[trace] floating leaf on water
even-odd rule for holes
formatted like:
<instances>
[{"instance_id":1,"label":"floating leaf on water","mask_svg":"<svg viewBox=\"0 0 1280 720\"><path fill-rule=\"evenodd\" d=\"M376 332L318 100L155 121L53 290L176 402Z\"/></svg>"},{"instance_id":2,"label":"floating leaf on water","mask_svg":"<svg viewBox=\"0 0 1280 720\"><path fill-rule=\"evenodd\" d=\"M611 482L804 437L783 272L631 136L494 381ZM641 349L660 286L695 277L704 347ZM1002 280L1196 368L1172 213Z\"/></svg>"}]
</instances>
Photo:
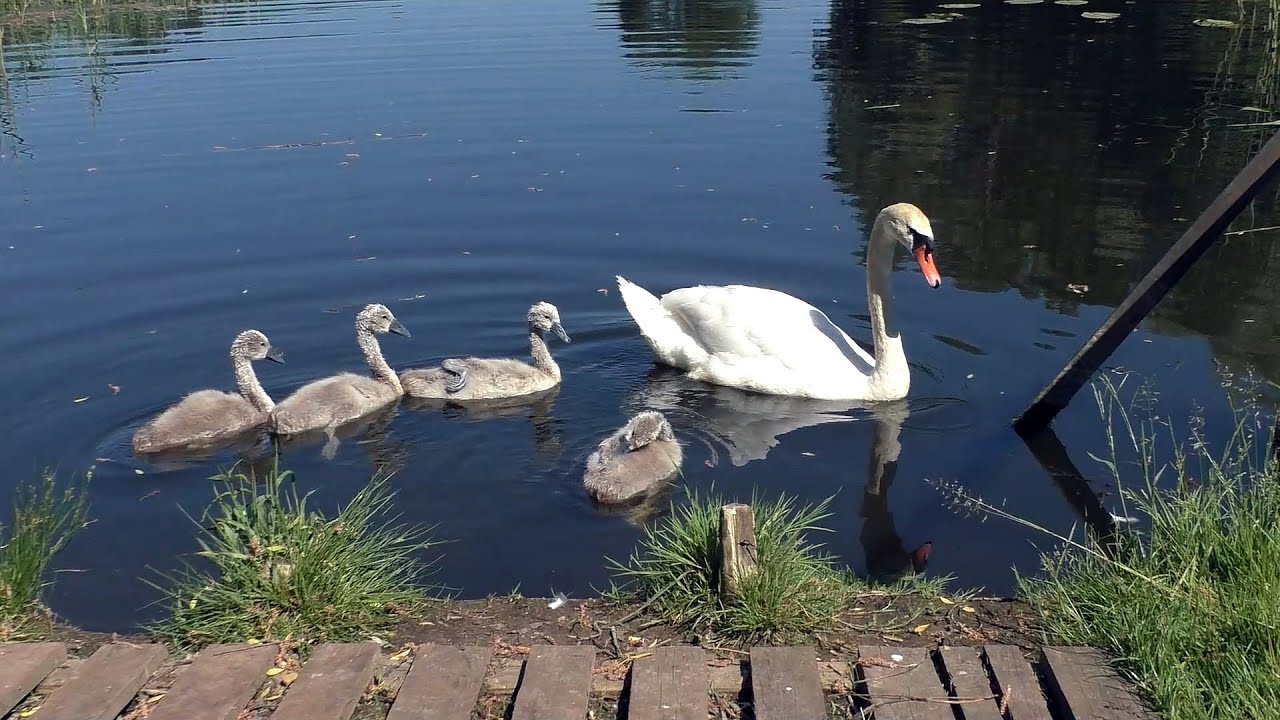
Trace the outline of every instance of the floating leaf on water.
<instances>
[{"instance_id":1,"label":"floating leaf on water","mask_svg":"<svg viewBox=\"0 0 1280 720\"><path fill-rule=\"evenodd\" d=\"M930 17L908 18L902 20L903 24L921 25L938 24L949 22L951 18L934 16L928 16Z\"/></svg>"},{"instance_id":2,"label":"floating leaf on water","mask_svg":"<svg viewBox=\"0 0 1280 720\"><path fill-rule=\"evenodd\" d=\"M1055 4L1067 6L1076 6L1088 4L1087 3L1088 0L1055 0Z\"/></svg>"},{"instance_id":3,"label":"floating leaf on water","mask_svg":"<svg viewBox=\"0 0 1280 720\"><path fill-rule=\"evenodd\" d=\"M1108 12L1099 12L1087 11L1082 13L1082 18L1101 21L1109 21L1120 17L1120 13Z\"/></svg>"},{"instance_id":4,"label":"floating leaf on water","mask_svg":"<svg viewBox=\"0 0 1280 720\"><path fill-rule=\"evenodd\" d=\"M1234 21L1217 19L1195 19L1192 24L1201 27L1226 28L1236 28L1238 24Z\"/></svg>"},{"instance_id":5,"label":"floating leaf on water","mask_svg":"<svg viewBox=\"0 0 1280 720\"><path fill-rule=\"evenodd\" d=\"M980 3L948 3L940 5L941 8L955 10L980 8Z\"/></svg>"},{"instance_id":6,"label":"floating leaf on water","mask_svg":"<svg viewBox=\"0 0 1280 720\"><path fill-rule=\"evenodd\" d=\"M1024 5L1039 4L1044 2L1044 0L1005 0L1005 4L1018 5Z\"/></svg>"}]
</instances>

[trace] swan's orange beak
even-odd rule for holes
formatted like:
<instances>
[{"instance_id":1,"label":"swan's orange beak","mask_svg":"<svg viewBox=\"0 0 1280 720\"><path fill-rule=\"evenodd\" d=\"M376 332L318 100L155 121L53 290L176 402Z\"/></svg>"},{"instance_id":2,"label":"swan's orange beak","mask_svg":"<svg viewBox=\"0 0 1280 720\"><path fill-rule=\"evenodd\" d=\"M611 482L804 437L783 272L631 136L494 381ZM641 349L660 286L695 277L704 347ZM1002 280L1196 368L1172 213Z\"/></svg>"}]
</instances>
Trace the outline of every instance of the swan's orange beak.
<instances>
[{"instance_id":1,"label":"swan's orange beak","mask_svg":"<svg viewBox=\"0 0 1280 720\"><path fill-rule=\"evenodd\" d=\"M932 288L939 288L941 284L941 277L933 262L932 254L925 246L919 245L913 251L914 255L926 280Z\"/></svg>"}]
</instances>

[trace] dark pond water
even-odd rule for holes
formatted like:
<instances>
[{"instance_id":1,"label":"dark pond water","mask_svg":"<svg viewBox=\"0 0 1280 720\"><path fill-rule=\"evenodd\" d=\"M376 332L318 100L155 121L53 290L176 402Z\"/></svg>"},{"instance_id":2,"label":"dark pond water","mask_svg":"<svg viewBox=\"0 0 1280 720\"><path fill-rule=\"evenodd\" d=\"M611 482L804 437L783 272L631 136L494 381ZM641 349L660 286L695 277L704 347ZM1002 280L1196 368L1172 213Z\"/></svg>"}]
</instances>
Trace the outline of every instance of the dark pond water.
<instances>
[{"instance_id":1,"label":"dark pond water","mask_svg":"<svg viewBox=\"0 0 1280 720\"><path fill-rule=\"evenodd\" d=\"M1007 522L958 515L926 480L948 481L1060 533L1081 518L1008 424L1275 128L1236 126L1276 119L1275 9L1264 3L1091 0L1087 5L982 3L944 24L902 23L940 9L932 3L895 1L499 3L337 0L211 5L7 29L0 86L0 367L6 411L0 423L1 492L50 465L75 473L94 465L92 524L66 553L51 599L57 611L88 628L122 630L157 613L145 578L196 547L191 520L214 491L207 478L235 455L161 466L132 458L128 438L141 422L192 389L231 385L225 347L239 329L260 328L288 355L288 365L258 368L277 400L310 378L362 365L352 334L353 307L383 301L414 334L382 343L393 366L405 367L465 353L524 354L523 314L534 300L556 303L573 344L552 346L566 377L555 397L493 417L404 408L344 442L331 463L316 444L287 448L283 461L326 506L346 500L377 468L394 469L399 511L451 541L437 579L471 597L504 592L585 594L608 583L605 557L625 558L640 535L646 508L624 515L593 508L579 485L586 454L631 413L650 406L668 411L688 448L683 485L739 498L785 492L813 502L835 493L828 546L860 573L894 574L921 541L934 541L929 570L999 594L1012 590L1014 567L1031 572L1047 539ZM933 220L944 287L932 291L901 257L894 283L913 380L910 401L874 414L706 388L657 369L612 285L618 272L658 293L695 283L749 283L785 290L824 308L855 338L869 343L862 260L866 233L878 209L897 200L917 203ZM1210 434L1225 432L1222 379L1249 371L1280 379L1280 264L1273 231L1239 234L1211 253L1111 360L1158 383L1164 413L1179 418L1202 406ZM1071 456L1102 489L1098 415L1086 390L1055 424ZM1271 190L1232 229L1280 225ZM1119 13L1110 22L1082 18L1083 11ZM1202 18L1236 21L1236 27L1200 27Z\"/></svg>"}]
</instances>

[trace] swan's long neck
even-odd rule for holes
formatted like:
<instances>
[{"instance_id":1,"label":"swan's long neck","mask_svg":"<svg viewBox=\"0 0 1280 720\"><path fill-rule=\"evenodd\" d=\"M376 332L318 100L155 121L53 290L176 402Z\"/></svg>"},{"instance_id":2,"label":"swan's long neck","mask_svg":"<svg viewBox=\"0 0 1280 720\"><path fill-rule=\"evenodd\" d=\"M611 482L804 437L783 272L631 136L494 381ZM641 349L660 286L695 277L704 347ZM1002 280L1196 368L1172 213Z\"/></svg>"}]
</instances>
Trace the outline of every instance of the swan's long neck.
<instances>
[{"instance_id":1,"label":"swan's long neck","mask_svg":"<svg viewBox=\"0 0 1280 720\"><path fill-rule=\"evenodd\" d=\"M910 374L894 312L891 285L892 262L895 243L882 224L876 223L868 244L867 271L868 308L870 316L876 364L871 377L871 384L887 392L901 386L904 391L909 381Z\"/></svg>"},{"instance_id":2,"label":"swan's long neck","mask_svg":"<svg viewBox=\"0 0 1280 720\"><path fill-rule=\"evenodd\" d=\"M260 412L271 412L275 406L274 402L265 391L257 378L251 361L243 356L232 355L234 373L239 392Z\"/></svg>"},{"instance_id":3,"label":"swan's long neck","mask_svg":"<svg viewBox=\"0 0 1280 720\"><path fill-rule=\"evenodd\" d=\"M538 369L552 376L557 380L561 379L560 369L552 357L542 332L531 325L529 332L529 336L533 365Z\"/></svg>"},{"instance_id":4,"label":"swan's long neck","mask_svg":"<svg viewBox=\"0 0 1280 720\"><path fill-rule=\"evenodd\" d=\"M368 330L360 329L357 333L357 341L374 378L391 386L399 393L403 394L403 388L396 373L392 370L384 358L378 341L375 335Z\"/></svg>"}]
</instances>

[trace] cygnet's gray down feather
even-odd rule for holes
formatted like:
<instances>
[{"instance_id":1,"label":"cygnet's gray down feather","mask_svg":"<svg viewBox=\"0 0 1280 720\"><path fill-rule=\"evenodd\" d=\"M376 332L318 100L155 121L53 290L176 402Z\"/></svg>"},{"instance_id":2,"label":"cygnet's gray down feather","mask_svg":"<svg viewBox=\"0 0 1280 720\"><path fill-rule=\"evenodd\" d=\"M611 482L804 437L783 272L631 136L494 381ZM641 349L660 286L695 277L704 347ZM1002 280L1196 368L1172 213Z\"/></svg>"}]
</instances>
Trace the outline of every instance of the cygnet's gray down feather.
<instances>
[{"instance_id":1,"label":"cygnet's gray down feather","mask_svg":"<svg viewBox=\"0 0 1280 720\"><path fill-rule=\"evenodd\" d=\"M357 315L356 324L357 341L372 372L372 377L346 372L314 381L300 388L277 405L271 416L271 427L274 432L285 435L320 429L332 430L343 424L356 420L399 399L403 393L398 379L383 357L375 335L390 332L408 337L409 333L384 305L370 303Z\"/></svg>"},{"instance_id":2,"label":"cygnet's gray down feather","mask_svg":"<svg viewBox=\"0 0 1280 720\"><path fill-rule=\"evenodd\" d=\"M264 334L256 330L248 330L236 335L230 351L239 393L231 393L210 389L199 390L189 394L139 429L132 438L132 445L136 453L155 453L178 448L198 448L252 429L264 423L275 404L258 383L251 361L265 359L283 363L283 353L272 347Z\"/></svg>"},{"instance_id":3,"label":"cygnet's gray down feather","mask_svg":"<svg viewBox=\"0 0 1280 720\"><path fill-rule=\"evenodd\" d=\"M682 449L665 417L656 411L646 411L636 415L624 426L601 442L597 449L588 458L583 482L588 494L601 503L621 503L652 491L669 480L679 471L682 461Z\"/></svg>"},{"instance_id":4,"label":"cygnet's gray down feather","mask_svg":"<svg viewBox=\"0 0 1280 720\"><path fill-rule=\"evenodd\" d=\"M439 367L406 370L399 374L406 396L418 398L433 398L454 401L483 400L517 397L539 392L552 388L561 383L561 371L551 356L545 340L545 333L552 332L565 342L571 341L560 323L559 313L555 306L546 302L539 302L531 307L527 316L532 364L515 359L501 358L474 358L450 359L441 364L451 368ZM461 389L451 390L449 386L459 381L459 375L452 371L461 368L465 373L465 382Z\"/></svg>"}]
</instances>

